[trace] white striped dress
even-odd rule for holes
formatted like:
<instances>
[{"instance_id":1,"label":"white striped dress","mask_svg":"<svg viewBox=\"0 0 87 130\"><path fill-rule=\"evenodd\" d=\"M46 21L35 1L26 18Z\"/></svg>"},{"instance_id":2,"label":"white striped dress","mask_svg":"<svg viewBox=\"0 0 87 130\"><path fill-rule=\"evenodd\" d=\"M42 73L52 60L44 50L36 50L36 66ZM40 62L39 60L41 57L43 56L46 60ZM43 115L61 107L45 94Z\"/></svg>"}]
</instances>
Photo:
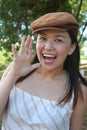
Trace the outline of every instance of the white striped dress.
<instances>
[{"instance_id":1,"label":"white striped dress","mask_svg":"<svg viewBox=\"0 0 87 130\"><path fill-rule=\"evenodd\" d=\"M31 94L26 92L19 88L15 87L12 88L9 98L7 109L4 114L2 120L2 130L69 130L70 119L72 112L73 97L70 102L66 103L64 106L60 105L58 105L57 101L50 101L46 99L38 97L38 96L31 95Z\"/></svg>"}]
</instances>

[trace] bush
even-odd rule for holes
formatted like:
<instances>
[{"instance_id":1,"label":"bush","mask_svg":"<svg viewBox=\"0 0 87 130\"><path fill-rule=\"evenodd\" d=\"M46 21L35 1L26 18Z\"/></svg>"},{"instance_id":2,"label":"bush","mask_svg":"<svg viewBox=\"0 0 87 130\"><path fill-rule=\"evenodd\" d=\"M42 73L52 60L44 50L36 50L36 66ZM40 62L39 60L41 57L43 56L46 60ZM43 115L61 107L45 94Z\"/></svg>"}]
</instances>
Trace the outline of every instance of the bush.
<instances>
[{"instance_id":1,"label":"bush","mask_svg":"<svg viewBox=\"0 0 87 130\"><path fill-rule=\"evenodd\" d=\"M1 51L0 52L0 71L4 70L12 60L12 53L10 52L5 51L7 50L3 50Z\"/></svg>"}]
</instances>

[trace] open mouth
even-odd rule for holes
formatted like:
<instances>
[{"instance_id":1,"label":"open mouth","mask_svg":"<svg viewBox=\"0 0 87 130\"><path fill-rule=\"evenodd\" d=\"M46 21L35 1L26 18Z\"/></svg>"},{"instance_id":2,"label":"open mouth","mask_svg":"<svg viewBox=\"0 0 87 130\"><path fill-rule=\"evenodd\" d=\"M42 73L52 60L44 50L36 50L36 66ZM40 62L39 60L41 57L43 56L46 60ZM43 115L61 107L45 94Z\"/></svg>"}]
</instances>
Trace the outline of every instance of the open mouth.
<instances>
[{"instance_id":1,"label":"open mouth","mask_svg":"<svg viewBox=\"0 0 87 130\"><path fill-rule=\"evenodd\" d=\"M47 63L51 63L49 64L53 63L56 58L57 57L53 54L49 54L43 53L42 56L46 64Z\"/></svg>"},{"instance_id":2,"label":"open mouth","mask_svg":"<svg viewBox=\"0 0 87 130\"><path fill-rule=\"evenodd\" d=\"M47 59L45 58L54 59L57 57L55 55L49 54L42 54L43 58Z\"/></svg>"}]
</instances>

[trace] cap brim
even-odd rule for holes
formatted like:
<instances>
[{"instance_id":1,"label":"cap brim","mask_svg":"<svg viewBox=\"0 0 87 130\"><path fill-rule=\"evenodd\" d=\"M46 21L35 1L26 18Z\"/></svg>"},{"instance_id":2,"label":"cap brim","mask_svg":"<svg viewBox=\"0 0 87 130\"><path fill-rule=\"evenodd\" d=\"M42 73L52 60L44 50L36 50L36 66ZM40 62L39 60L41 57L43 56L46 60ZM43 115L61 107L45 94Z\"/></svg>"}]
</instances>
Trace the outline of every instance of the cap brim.
<instances>
[{"instance_id":1,"label":"cap brim","mask_svg":"<svg viewBox=\"0 0 87 130\"><path fill-rule=\"evenodd\" d=\"M31 32L36 33L40 32L38 31L49 30L57 30L66 31L70 29L61 28L57 27L42 27L37 29L36 29Z\"/></svg>"}]
</instances>

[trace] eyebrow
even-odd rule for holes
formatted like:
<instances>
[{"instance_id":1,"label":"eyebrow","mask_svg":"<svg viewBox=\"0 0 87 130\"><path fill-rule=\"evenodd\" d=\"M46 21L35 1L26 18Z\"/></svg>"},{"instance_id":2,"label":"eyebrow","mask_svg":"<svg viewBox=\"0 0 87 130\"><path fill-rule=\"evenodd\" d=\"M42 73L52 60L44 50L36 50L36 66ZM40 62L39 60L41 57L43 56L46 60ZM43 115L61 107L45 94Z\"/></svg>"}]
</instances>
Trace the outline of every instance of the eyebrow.
<instances>
[{"instance_id":1,"label":"eyebrow","mask_svg":"<svg viewBox=\"0 0 87 130\"><path fill-rule=\"evenodd\" d=\"M53 36L56 37L63 37L65 40L65 36L60 34ZM46 35L46 33L42 32L38 34L42 35Z\"/></svg>"},{"instance_id":2,"label":"eyebrow","mask_svg":"<svg viewBox=\"0 0 87 130\"><path fill-rule=\"evenodd\" d=\"M65 36L60 34L59 35L55 35L55 37L63 37L65 40Z\"/></svg>"},{"instance_id":3,"label":"eyebrow","mask_svg":"<svg viewBox=\"0 0 87 130\"><path fill-rule=\"evenodd\" d=\"M47 35L45 33L41 32L37 33L41 35Z\"/></svg>"}]
</instances>

